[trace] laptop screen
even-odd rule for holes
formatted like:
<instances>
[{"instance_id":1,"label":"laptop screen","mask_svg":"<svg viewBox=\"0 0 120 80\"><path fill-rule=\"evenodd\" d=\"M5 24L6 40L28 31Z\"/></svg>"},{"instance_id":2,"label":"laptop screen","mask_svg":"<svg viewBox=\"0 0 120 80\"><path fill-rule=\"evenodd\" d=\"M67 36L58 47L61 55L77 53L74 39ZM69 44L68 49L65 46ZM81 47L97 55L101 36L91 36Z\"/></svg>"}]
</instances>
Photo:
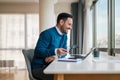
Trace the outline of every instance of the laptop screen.
<instances>
[{"instance_id":1,"label":"laptop screen","mask_svg":"<svg viewBox=\"0 0 120 80\"><path fill-rule=\"evenodd\" d=\"M79 58L84 59L96 48L93 48L88 50L81 52L83 53L76 53L78 54L74 53L70 54L71 55L70 58ZM73 46L71 49L71 50L79 47L77 46Z\"/></svg>"}]
</instances>

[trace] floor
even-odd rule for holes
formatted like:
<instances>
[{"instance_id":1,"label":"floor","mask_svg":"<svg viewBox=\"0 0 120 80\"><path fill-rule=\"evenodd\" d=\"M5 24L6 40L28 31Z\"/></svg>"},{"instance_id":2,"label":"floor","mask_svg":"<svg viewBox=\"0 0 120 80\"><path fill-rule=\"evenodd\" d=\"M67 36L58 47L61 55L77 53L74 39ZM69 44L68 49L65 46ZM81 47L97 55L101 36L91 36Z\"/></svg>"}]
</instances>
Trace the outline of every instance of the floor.
<instances>
[{"instance_id":1,"label":"floor","mask_svg":"<svg viewBox=\"0 0 120 80\"><path fill-rule=\"evenodd\" d=\"M28 74L27 70L15 70L9 71L5 70L7 71L3 70L0 70L0 80L29 80L28 75Z\"/></svg>"}]
</instances>

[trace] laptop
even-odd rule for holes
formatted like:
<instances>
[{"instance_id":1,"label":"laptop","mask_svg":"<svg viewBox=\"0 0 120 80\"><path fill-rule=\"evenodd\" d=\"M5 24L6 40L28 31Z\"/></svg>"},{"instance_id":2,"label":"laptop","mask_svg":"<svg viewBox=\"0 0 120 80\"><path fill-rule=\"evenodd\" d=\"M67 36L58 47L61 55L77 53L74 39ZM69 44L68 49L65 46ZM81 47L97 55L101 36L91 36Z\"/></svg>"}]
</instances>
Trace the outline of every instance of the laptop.
<instances>
[{"instance_id":1,"label":"laptop","mask_svg":"<svg viewBox=\"0 0 120 80\"><path fill-rule=\"evenodd\" d=\"M88 51L89 52L83 55L84 54L69 54L69 57L65 58L64 58L67 54L62 55L62 57L58 59L58 61L71 62L77 62L85 59L95 48L92 48L92 49ZM79 47L75 46L73 47L72 48L72 49L77 48ZM70 50L71 50L71 49L70 48ZM69 52L70 52L70 51L69 50Z\"/></svg>"},{"instance_id":2,"label":"laptop","mask_svg":"<svg viewBox=\"0 0 120 80\"><path fill-rule=\"evenodd\" d=\"M70 57L67 58L71 59L80 59L84 60L90 53L93 53L91 52L95 49L91 49L89 52L83 55L84 54L70 54Z\"/></svg>"},{"instance_id":3,"label":"laptop","mask_svg":"<svg viewBox=\"0 0 120 80\"><path fill-rule=\"evenodd\" d=\"M96 48L93 48L90 50L85 54L70 54L70 57L67 58L71 59L80 59L84 60L91 52L92 54L92 51ZM77 48L79 47L75 45L71 47L70 50ZM69 52L70 52L70 51L69 50Z\"/></svg>"}]
</instances>

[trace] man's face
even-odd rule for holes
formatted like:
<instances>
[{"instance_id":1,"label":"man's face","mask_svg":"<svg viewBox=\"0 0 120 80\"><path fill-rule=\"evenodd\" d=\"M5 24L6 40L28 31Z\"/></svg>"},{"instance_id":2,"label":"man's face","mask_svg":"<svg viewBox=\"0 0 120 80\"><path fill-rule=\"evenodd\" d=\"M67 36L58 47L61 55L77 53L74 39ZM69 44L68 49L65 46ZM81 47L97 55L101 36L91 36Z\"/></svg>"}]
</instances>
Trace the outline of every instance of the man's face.
<instances>
[{"instance_id":1,"label":"man's face","mask_svg":"<svg viewBox=\"0 0 120 80\"><path fill-rule=\"evenodd\" d=\"M62 20L61 25L61 32L64 33L68 33L68 31L72 29L73 19L71 18L67 18L67 20L66 21Z\"/></svg>"}]
</instances>

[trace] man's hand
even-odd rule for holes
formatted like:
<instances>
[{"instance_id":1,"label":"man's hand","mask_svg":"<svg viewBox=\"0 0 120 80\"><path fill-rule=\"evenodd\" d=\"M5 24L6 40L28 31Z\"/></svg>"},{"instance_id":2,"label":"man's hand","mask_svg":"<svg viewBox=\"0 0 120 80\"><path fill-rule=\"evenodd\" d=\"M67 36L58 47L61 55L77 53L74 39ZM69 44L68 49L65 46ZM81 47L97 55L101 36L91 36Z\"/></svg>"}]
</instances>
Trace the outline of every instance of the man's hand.
<instances>
[{"instance_id":1,"label":"man's hand","mask_svg":"<svg viewBox=\"0 0 120 80\"><path fill-rule=\"evenodd\" d=\"M58 48L57 51L58 56L59 55L63 55L69 52L67 51L69 50L62 48Z\"/></svg>"},{"instance_id":2,"label":"man's hand","mask_svg":"<svg viewBox=\"0 0 120 80\"><path fill-rule=\"evenodd\" d=\"M45 60L46 63L48 63L52 62L55 58L55 56L49 56L51 57L46 57Z\"/></svg>"}]
</instances>

